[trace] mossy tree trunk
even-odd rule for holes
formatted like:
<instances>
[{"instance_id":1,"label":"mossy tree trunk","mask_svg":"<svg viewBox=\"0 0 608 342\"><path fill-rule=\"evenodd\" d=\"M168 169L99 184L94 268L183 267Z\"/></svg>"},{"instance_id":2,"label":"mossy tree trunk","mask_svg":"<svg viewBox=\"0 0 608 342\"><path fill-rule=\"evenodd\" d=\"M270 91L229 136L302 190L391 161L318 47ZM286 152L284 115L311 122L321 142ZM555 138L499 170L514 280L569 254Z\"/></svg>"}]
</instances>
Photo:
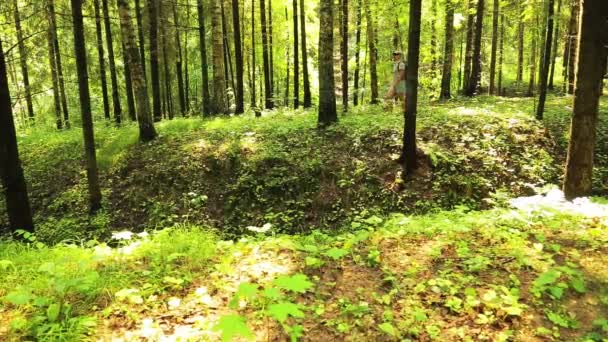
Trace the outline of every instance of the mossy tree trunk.
<instances>
[{"instance_id":1,"label":"mossy tree trunk","mask_svg":"<svg viewBox=\"0 0 608 342\"><path fill-rule=\"evenodd\" d=\"M318 121L318 127L323 128L337 121L337 115L335 93L334 64L333 58L334 46L334 6L332 1L321 1L319 7L320 30L319 33L319 58L318 62L319 70L319 98Z\"/></svg>"}]
</instances>

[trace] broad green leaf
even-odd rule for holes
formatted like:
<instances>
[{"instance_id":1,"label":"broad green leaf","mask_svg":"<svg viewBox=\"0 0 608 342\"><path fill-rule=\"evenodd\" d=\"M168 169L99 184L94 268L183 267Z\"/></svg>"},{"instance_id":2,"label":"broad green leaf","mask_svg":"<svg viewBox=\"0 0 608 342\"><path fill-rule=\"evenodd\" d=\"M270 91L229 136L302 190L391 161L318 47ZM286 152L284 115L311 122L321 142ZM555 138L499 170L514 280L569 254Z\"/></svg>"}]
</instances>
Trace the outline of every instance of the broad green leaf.
<instances>
[{"instance_id":1,"label":"broad green leaf","mask_svg":"<svg viewBox=\"0 0 608 342\"><path fill-rule=\"evenodd\" d=\"M253 300L257 297L258 293L258 285L253 284L245 282L240 284L234 296L228 305L232 308L238 308L239 300L244 299L249 301Z\"/></svg>"},{"instance_id":2,"label":"broad green leaf","mask_svg":"<svg viewBox=\"0 0 608 342\"><path fill-rule=\"evenodd\" d=\"M273 283L278 287L282 289L298 293L305 293L308 289L312 288L313 284L309 281L307 276L303 274L296 274L292 276L281 276L275 279Z\"/></svg>"},{"instance_id":3,"label":"broad green leaf","mask_svg":"<svg viewBox=\"0 0 608 342\"><path fill-rule=\"evenodd\" d=\"M220 331L221 335L222 341L232 341L236 337L241 337L245 338L249 340L253 340L254 336L252 332L248 327L245 322L245 320L242 316L233 314L221 317L218 323L213 328L214 331Z\"/></svg>"},{"instance_id":4,"label":"broad green leaf","mask_svg":"<svg viewBox=\"0 0 608 342\"><path fill-rule=\"evenodd\" d=\"M282 295L279 289L275 287L271 287L269 288L265 288L263 292L264 297L265 297L270 300L277 300L281 298L283 296Z\"/></svg>"},{"instance_id":5,"label":"broad green leaf","mask_svg":"<svg viewBox=\"0 0 608 342\"><path fill-rule=\"evenodd\" d=\"M60 305L56 303L52 303L47 309L47 317L50 322L54 322L58 319L60 312Z\"/></svg>"},{"instance_id":6,"label":"broad green leaf","mask_svg":"<svg viewBox=\"0 0 608 342\"><path fill-rule=\"evenodd\" d=\"M394 327L390 323L386 322L379 325L379 329L383 332L396 338L397 334Z\"/></svg>"},{"instance_id":7,"label":"broad green leaf","mask_svg":"<svg viewBox=\"0 0 608 342\"><path fill-rule=\"evenodd\" d=\"M556 282L560 277L562 272L552 269L548 271L541 274L534 282L535 286L542 286L552 284Z\"/></svg>"},{"instance_id":8,"label":"broad green leaf","mask_svg":"<svg viewBox=\"0 0 608 342\"><path fill-rule=\"evenodd\" d=\"M297 318L304 318L305 316L304 312L300 310L300 305L294 303L288 302L282 302L278 303L269 305L267 310L269 316L275 319L281 323L284 323L286 319L290 316Z\"/></svg>"},{"instance_id":9,"label":"broad green leaf","mask_svg":"<svg viewBox=\"0 0 608 342\"><path fill-rule=\"evenodd\" d=\"M12 291L8 293L5 297L5 299L9 302L14 305L25 305L29 303L33 298L31 292L21 289L17 289L19 290Z\"/></svg>"},{"instance_id":10,"label":"broad green leaf","mask_svg":"<svg viewBox=\"0 0 608 342\"><path fill-rule=\"evenodd\" d=\"M344 249L335 248L335 247L325 252L324 255L333 259L333 260L337 260L342 258L343 257L348 254L348 251Z\"/></svg>"},{"instance_id":11,"label":"broad green leaf","mask_svg":"<svg viewBox=\"0 0 608 342\"><path fill-rule=\"evenodd\" d=\"M575 277L571 280L571 284L574 289L579 293L584 293L586 292L585 283L584 279L579 277Z\"/></svg>"}]
</instances>

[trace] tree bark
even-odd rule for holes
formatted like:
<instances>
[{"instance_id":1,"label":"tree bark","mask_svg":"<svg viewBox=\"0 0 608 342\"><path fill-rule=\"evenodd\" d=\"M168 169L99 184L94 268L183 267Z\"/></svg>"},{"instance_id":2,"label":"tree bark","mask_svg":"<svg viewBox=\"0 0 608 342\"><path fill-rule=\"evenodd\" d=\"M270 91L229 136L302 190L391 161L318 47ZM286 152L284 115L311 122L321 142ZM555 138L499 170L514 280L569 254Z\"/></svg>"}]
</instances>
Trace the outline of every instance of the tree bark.
<instances>
[{"instance_id":1,"label":"tree bark","mask_svg":"<svg viewBox=\"0 0 608 342\"><path fill-rule=\"evenodd\" d=\"M552 49L551 60L551 65L548 85L548 89L553 90L554 88L554 79L555 65L557 53L557 50L559 42L560 20L561 12L562 0L558 0L557 11L555 17L556 18L555 23L555 29L553 37Z\"/></svg>"},{"instance_id":2,"label":"tree bark","mask_svg":"<svg viewBox=\"0 0 608 342\"><path fill-rule=\"evenodd\" d=\"M465 95L469 96L473 96L477 94L480 86L481 74L481 40L483 25L483 20L484 4L485 0L478 0L477 7L476 22L473 57L472 62L472 66L471 75L469 79L469 86Z\"/></svg>"},{"instance_id":3,"label":"tree bark","mask_svg":"<svg viewBox=\"0 0 608 342\"><path fill-rule=\"evenodd\" d=\"M241 39L241 30L239 12L239 5L238 0L232 0L233 30L234 34L235 54L236 76L236 86L235 101L236 103L235 114L242 114L244 111L244 98L243 61Z\"/></svg>"},{"instance_id":4,"label":"tree bark","mask_svg":"<svg viewBox=\"0 0 608 342\"><path fill-rule=\"evenodd\" d=\"M122 110L121 106L119 93L117 73L115 64L112 35L111 28L109 11L108 0L101 0L104 17L104 22L106 37L106 41L108 53L109 70L110 74L112 90L113 109L114 113L114 119L117 124L121 123Z\"/></svg>"},{"instance_id":5,"label":"tree bark","mask_svg":"<svg viewBox=\"0 0 608 342\"><path fill-rule=\"evenodd\" d=\"M371 104L377 104L379 95L378 90L377 60L377 53L375 33L374 25L371 10L371 6L370 2L373 0L365 0L366 10L367 32L367 37L369 53L369 58L371 90Z\"/></svg>"},{"instance_id":6,"label":"tree bark","mask_svg":"<svg viewBox=\"0 0 608 342\"><path fill-rule=\"evenodd\" d=\"M301 35L301 42L303 75L303 82L304 102L303 104L304 108L310 108L312 105L312 97L310 83L308 64L307 38L306 35L306 20L305 11L304 0L300 0L300 21L301 27L300 31Z\"/></svg>"},{"instance_id":7,"label":"tree bark","mask_svg":"<svg viewBox=\"0 0 608 342\"><path fill-rule=\"evenodd\" d=\"M149 35L151 80L152 84L153 106L153 113L154 121L162 121L161 102L160 77L159 70L159 58L158 29L158 17L157 0L148 0L150 30Z\"/></svg>"},{"instance_id":8,"label":"tree bark","mask_svg":"<svg viewBox=\"0 0 608 342\"><path fill-rule=\"evenodd\" d=\"M294 80L294 85L293 89L294 99L293 103L296 110L299 106L299 97L300 89L299 87L300 83L299 78L300 74L299 67L299 45L298 22L298 9L297 0L292 0L293 8L292 12L293 16L293 29L294 33L293 50L293 58Z\"/></svg>"},{"instance_id":9,"label":"tree bark","mask_svg":"<svg viewBox=\"0 0 608 342\"><path fill-rule=\"evenodd\" d=\"M530 97L534 96L534 92L536 81L536 73L537 51L537 36L536 32L532 32L532 38L530 60L530 75L528 88L526 96ZM535 14L537 23L538 25L538 14Z\"/></svg>"},{"instance_id":10,"label":"tree bark","mask_svg":"<svg viewBox=\"0 0 608 342\"><path fill-rule=\"evenodd\" d=\"M260 14L262 37L263 60L264 82L265 104L265 109L272 109L273 107L271 86L270 71L270 66L268 40L266 16L266 11L265 0L260 0Z\"/></svg>"},{"instance_id":11,"label":"tree bark","mask_svg":"<svg viewBox=\"0 0 608 342\"><path fill-rule=\"evenodd\" d=\"M361 41L362 19L362 0L358 0L357 5L356 26L355 59L354 81L353 104L354 106L358 106L359 102L359 89L360 67L360 45Z\"/></svg>"},{"instance_id":12,"label":"tree bark","mask_svg":"<svg viewBox=\"0 0 608 342\"><path fill-rule=\"evenodd\" d=\"M517 75L516 79L518 88L523 80L523 74L524 52L524 32L523 11L521 8L521 1L523 0L518 0L518 42L518 48L517 71Z\"/></svg>"},{"instance_id":13,"label":"tree bark","mask_svg":"<svg viewBox=\"0 0 608 342\"><path fill-rule=\"evenodd\" d=\"M137 118L139 129L139 137L140 141L144 142L152 140L156 137L153 118L150 109L150 104L148 98L148 93L143 66L144 62L141 58L136 42L135 31L132 24L132 19L130 13L128 0L117 0L119 10L121 31L126 51L127 59L130 69L137 109Z\"/></svg>"},{"instance_id":14,"label":"tree bark","mask_svg":"<svg viewBox=\"0 0 608 342\"><path fill-rule=\"evenodd\" d=\"M94 0L94 9L96 24L96 30L97 44L99 67L99 71L101 80L104 117L105 119L110 120L111 118L110 113L110 109L105 65L105 59L104 54L102 24L101 25L102 20L100 12L100 7L99 0Z\"/></svg>"},{"instance_id":15,"label":"tree bark","mask_svg":"<svg viewBox=\"0 0 608 342\"><path fill-rule=\"evenodd\" d=\"M348 0L341 0L341 21L340 25L341 27L341 42L340 46L341 60L341 69L342 91L342 102L343 110L345 113L348 109L348 101L349 95L348 86L349 88L348 79L348 18L349 20L348 11Z\"/></svg>"},{"instance_id":16,"label":"tree bark","mask_svg":"<svg viewBox=\"0 0 608 342\"><path fill-rule=\"evenodd\" d=\"M582 4L580 20L581 19L578 42L579 42L576 82L573 105L573 113L571 125L570 138L563 189L567 200L590 194L592 189L592 177L598 115L599 99L602 93L602 77L606 69L608 51L605 46L608 42L608 2L601 0L585 0Z\"/></svg>"},{"instance_id":17,"label":"tree bark","mask_svg":"<svg viewBox=\"0 0 608 342\"><path fill-rule=\"evenodd\" d=\"M127 106L129 118L132 122L136 120L136 110L133 89L132 74L130 69L131 67L130 63L129 63L125 44L123 39L121 43L123 54L124 74L125 78L125 88L127 96Z\"/></svg>"},{"instance_id":18,"label":"tree bark","mask_svg":"<svg viewBox=\"0 0 608 342\"><path fill-rule=\"evenodd\" d=\"M143 21L141 8L140 4L140 0L135 0L135 9L137 26L137 30L139 42L139 49L141 64L141 66L143 69L144 80L147 84L146 73L146 69L145 60L146 62L145 53L145 43L144 36Z\"/></svg>"},{"instance_id":19,"label":"tree bark","mask_svg":"<svg viewBox=\"0 0 608 342\"><path fill-rule=\"evenodd\" d=\"M490 72L490 78L489 95L496 95L495 87L496 71L496 64L498 44L498 32L499 28L498 24L499 10L499 0L494 0L493 5L493 24L491 53Z\"/></svg>"},{"instance_id":20,"label":"tree bark","mask_svg":"<svg viewBox=\"0 0 608 342\"><path fill-rule=\"evenodd\" d=\"M290 53L291 47L288 45L285 50L286 50L286 71L285 84L284 103L285 107L289 106L290 84L290 76L291 62L291 58ZM288 11L287 6L285 6L285 22L289 22ZM287 36L287 40L288 42L290 38L289 31L286 32Z\"/></svg>"},{"instance_id":21,"label":"tree bark","mask_svg":"<svg viewBox=\"0 0 608 342\"><path fill-rule=\"evenodd\" d=\"M410 26L408 36L408 58L406 98L406 106L404 114L404 123L403 144L401 160L404 164L403 178L411 176L417 167L416 127L417 104L418 84L418 77L420 42L421 1L422 0L410 0L410 9L409 18Z\"/></svg>"},{"instance_id":22,"label":"tree bark","mask_svg":"<svg viewBox=\"0 0 608 342\"><path fill-rule=\"evenodd\" d=\"M223 35L221 21L221 11L220 0L212 0L212 8L213 12L211 17L212 21L212 50L213 72L213 87L212 110L212 114L222 114L227 113L226 96L226 76L224 72L224 50Z\"/></svg>"},{"instance_id":23,"label":"tree bark","mask_svg":"<svg viewBox=\"0 0 608 342\"><path fill-rule=\"evenodd\" d=\"M252 54L251 52L252 57L251 74L252 74L251 81L251 107L255 109L257 108L256 83L255 85L256 75L256 57L255 22L255 0L252 0L251 9L251 46ZM260 116L257 113L260 111L256 111L256 116Z\"/></svg>"},{"instance_id":24,"label":"tree bark","mask_svg":"<svg viewBox=\"0 0 608 342\"><path fill-rule=\"evenodd\" d=\"M454 9L453 5L449 0L446 3L445 30L445 45L443 66L441 86L440 99L446 100L451 98L451 75L453 60L453 49L454 27L453 23L454 21Z\"/></svg>"},{"instance_id":25,"label":"tree bark","mask_svg":"<svg viewBox=\"0 0 608 342\"><path fill-rule=\"evenodd\" d=\"M501 15L501 23L500 42L499 49L498 72L498 95L502 96L504 94L502 86L503 72L504 47L505 27L505 16L503 12Z\"/></svg>"},{"instance_id":26,"label":"tree bark","mask_svg":"<svg viewBox=\"0 0 608 342\"><path fill-rule=\"evenodd\" d=\"M547 14L548 20L547 24L545 44L545 48L540 79L539 92L540 92L539 101L536 114L536 119L541 120L543 119L544 108L545 104L550 64L551 64L551 56L553 37L554 8L554 0L548 0L548 10Z\"/></svg>"},{"instance_id":27,"label":"tree bark","mask_svg":"<svg viewBox=\"0 0 608 342\"><path fill-rule=\"evenodd\" d=\"M179 18L177 9L175 4L173 4L173 9L175 32L175 36L177 48L176 63L176 73L178 81L178 91L180 110L181 115L185 117L186 115L186 101L184 87L183 64L183 54L181 44L181 40L179 32L180 27L179 24Z\"/></svg>"},{"instance_id":28,"label":"tree bark","mask_svg":"<svg viewBox=\"0 0 608 342\"><path fill-rule=\"evenodd\" d=\"M2 182L10 228L13 233L19 230L24 230L30 232L34 232L34 226L30 206L26 183L19 156L16 134L13 117L5 58L2 46L2 41L0 37L0 178Z\"/></svg>"},{"instance_id":29,"label":"tree bark","mask_svg":"<svg viewBox=\"0 0 608 342\"><path fill-rule=\"evenodd\" d=\"M275 93L275 83L274 70L275 72L274 63L274 55L273 32L272 8L272 0L268 0L268 30L269 50L269 54L270 76L270 81L271 93L274 99Z\"/></svg>"},{"instance_id":30,"label":"tree bark","mask_svg":"<svg viewBox=\"0 0 608 342\"><path fill-rule=\"evenodd\" d=\"M569 94L573 94L574 90L575 80L575 66L577 62L578 50L578 38L580 5L580 1L575 0L572 7L570 22L569 33L569 46L568 53L569 51L568 62L568 88L567 90Z\"/></svg>"},{"instance_id":31,"label":"tree bark","mask_svg":"<svg viewBox=\"0 0 608 342\"><path fill-rule=\"evenodd\" d=\"M337 115L335 93L334 64L333 60L334 42L333 38L334 20L334 9L333 2L329 1L321 1L319 7L319 18L320 22L319 41L319 58L318 62L319 68L319 98L318 121L318 127L323 128L330 125L338 120Z\"/></svg>"},{"instance_id":32,"label":"tree bark","mask_svg":"<svg viewBox=\"0 0 608 342\"><path fill-rule=\"evenodd\" d=\"M57 34L56 18L53 0L48 0L49 23L53 41L53 45L56 61L57 72L61 101L61 105L63 114L64 128L70 128L69 113L67 102L67 98L65 88L65 83L63 75L62 61L61 56Z\"/></svg>"},{"instance_id":33,"label":"tree bark","mask_svg":"<svg viewBox=\"0 0 608 342\"><path fill-rule=\"evenodd\" d=\"M94 135L88 79L87 61L82 10L83 0L71 0L73 25L74 44L74 48L78 80L80 105L81 109L82 125L84 141L87 178L88 182L89 202L90 213L96 213L101 207L101 194L99 184Z\"/></svg>"},{"instance_id":34,"label":"tree bark","mask_svg":"<svg viewBox=\"0 0 608 342\"><path fill-rule=\"evenodd\" d=\"M27 61L27 52L25 46L25 41L23 37L23 33L18 5L18 1L14 0L14 18L17 37L17 44L19 52L20 58L20 65L22 73L22 79L25 93L25 97L28 114L28 119L33 120L34 118L34 113L33 104L29 79L29 75Z\"/></svg>"},{"instance_id":35,"label":"tree bark","mask_svg":"<svg viewBox=\"0 0 608 342\"><path fill-rule=\"evenodd\" d=\"M230 47L228 27L228 23L226 18L224 6L224 0L220 0L221 16L221 21L223 37L224 55L224 64L226 88L230 87L229 86L229 80L230 82L230 86L234 92L236 87L234 80L234 74L232 62L232 57ZM226 109L230 106L228 97L226 99Z\"/></svg>"},{"instance_id":36,"label":"tree bark","mask_svg":"<svg viewBox=\"0 0 608 342\"><path fill-rule=\"evenodd\" d=\"M467 92L469 87L469 83L471 72L472 60L473 54L474 34L475 16L473 10L473 0L468 0L467 5L467 24L466 43L465 56L463 76L464 81L463 84L463 93Z\"/></svg>"},{"instance_id":37,"label":"tree bark","mask_svg":"<svg viewBox=\"0 0 608 342\"><path fill-rule=\"evenodd\" d=\"M430 21L431 29L430 51L431 55L431 74L434 80L437 73L437 40L436 27L437 9L436 0L432 0L431 3L431 23Z\"/></svg>"},{"instance_id":38,"label":"tree bark","mask_svg":"<svg viewBox=\"0 0 608 342\"><path fill-rule=\"evenodd\" d=\"M207 56L206 41L205 37L206 35L205 27L204 14L203 0L197 0L198 23L199 39L199 47L201 63L202 83L202 114L205 118L211 115L211 107L209 87L208 66Z\"/></svg>"}]
</instances>

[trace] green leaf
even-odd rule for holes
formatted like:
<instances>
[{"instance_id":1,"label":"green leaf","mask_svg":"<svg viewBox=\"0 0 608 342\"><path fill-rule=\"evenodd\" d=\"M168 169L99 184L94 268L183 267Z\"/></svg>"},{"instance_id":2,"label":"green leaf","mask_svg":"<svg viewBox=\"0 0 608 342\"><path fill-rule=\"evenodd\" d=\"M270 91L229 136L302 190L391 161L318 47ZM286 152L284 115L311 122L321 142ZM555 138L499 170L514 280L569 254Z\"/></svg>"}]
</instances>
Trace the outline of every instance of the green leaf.
<instances>
[{"instance_id":1,"label":"green leaf","mask_svg":"<svg viewBox=\"0 0 608 342\"><path fill-rule=\"evenodd\" d=\"M33 298L31 292L21 289L17 289L19 290L12 291L8 293L5 297L5 299L9 302L14 305L25 305L29 303Z\"/></svg>"},{"instance_id":2,"label":"green leaf","mask_svg":"<svg viewBox=\"0 0 608 342\"><path fill-rule=\"evenodd\" d=\"M274 287L272 287L264 289L263 293L264 297L265 297L270 300L277 300L281 298L283 296L282 295L279 289Z\"/></svg>"},{"instance_id":3,"label":"green leaf","mask_svg":"<svg viewBox=\"0 0 608 342\"><path fill-rule=\"evenodd\" d=\"M219 322L213 328L214 331L220 331L221 335L222 341L232 341L236 337L242 337L253 341L254 336L253 334L246 324L245 320L242 316L238 315L228 315L220 318Z\"/></svg>"},{"instance_id":4,"label":"green leaf","mask_svg":"<svg viewBox=\"0 0 608 342\"><path fill-rule=\"evenodd\" d=\"M232 299L229 303L229 307L236 309L239 303L239 300L244 299L250 301L254 300L258 295L258 285L253 284L245 282L240 284L237 291Z\"/></svg>"},{"instance_id":5,"label":"green leaf","mask_svg":"<svg viewBox=\"0 0 608 342\"><path fill-rule=\"evenodd\" d=\"M396 337L397 337L397 333L391 323L386 322L379 325L379 329L383 332L391 336Z\"/></svg>"},{"instance_id":6,"label":"green leaf","mask_svg":"<svg viewBox=\"0 0 608 342\"><path fill-rule=\"evenodd\" d=\"M298 293L304 293L314 285L308 279L306 275L302 274L297 274L292 276L281 276L275 279L273 283L278 287L282 289Z\"/></svg>"},{"instance_id":7,"label":"green leaf","mask_svg":"<svg viewBox=\"0 0 608 342\"><path fill-rule=\"evenodd\" d=\"M538 286L542 286L552 284L556 282L560 277L562 272L552 269L548 271L543 273L534 281L534 285Z\"/></svg>"},{"instance_id":8,"label":"green leaf","mask_svg":"<svg viewBox=\"0 0 608 342\"><path fill-rule=\"evenodd\" d=\"M47 317L50 322L54 322L58 319L60 312L60 305L56 303L52 303L47 309Z\"/></svg>"},{"instance_id":9,"label":"green leaf","mask_svg":"<svg viewBox=\"0 0 608 342\"><path fill-rule=\"evenodd\" d=\"M281 323L284 323L286 319L290 316L297 318L304 318L305 316L304 312L300 310L300 305L294 303L288 302L282 302L278 303L269 305L267 310L269 316L275 319Z\"/></svg>"},{"instance_id":10,"label":"green leaf","mask_svg":"<svg viewBox=\"0 0 608 342\"><path fill-rule=\"evenodd\" d=\"M312 267L317 268L322 266L323 265L323 261L318 258L314 257L308 257L308 255L305 259L305 265L309 267Z\"/></svg>"},{"instance_id":11,"label":"green leaf","mask_svg":"<svg viewBox=\"0 0 608 342\"><path fill-rule=\"evenodd\" d=\"M585 283L584 279L580 277L575 277L571 280L571 284L574 289L575 290L579 293L584 293L586 292Z\"/></svg>"},{"instance_id":12,"label":"green leaf","mask_svg":"<svg viewBox=\"0 0 608 342\"><path fill-rule=\"evenodd\" d=\"M335 248L335 247L325 252L324 255L333 259L333 260L337 260L342 258L343 257L348 254L348 251L343 249Z\"/></svg>"}]
</instances>

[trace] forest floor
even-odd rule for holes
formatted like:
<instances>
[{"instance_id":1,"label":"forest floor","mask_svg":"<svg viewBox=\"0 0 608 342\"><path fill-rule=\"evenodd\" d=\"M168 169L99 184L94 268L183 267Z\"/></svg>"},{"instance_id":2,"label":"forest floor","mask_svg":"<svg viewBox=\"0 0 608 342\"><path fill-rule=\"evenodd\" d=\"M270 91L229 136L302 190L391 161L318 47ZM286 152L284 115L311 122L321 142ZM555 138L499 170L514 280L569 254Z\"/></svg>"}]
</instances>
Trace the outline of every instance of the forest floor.
<instances>
[{"instance_id":1,"label":"forest floor","mask_svg":"<svg viewBox=\"0 0 608 342\"><path fill-rule=\"evenodd\" d=\"M97 139L105 211L89 219L86 215L86 186L82 171L80 132L30 132L19 139L39 230L24 236L30 243L0 242L0 340L180 341L247 339L274 341L292 338L315 341L435 340L440 341L600 341L608 336L608 274L604 266L608 260L608 203L600 197L565 203L553 184L558 184L567 146L568 98L550 97L546 120L541 124L532 119L533 100L480 97L472 100L422 104L418 118L422 168L414 180L401 184L397 162L403 118L400 113L378 108L355 109L327 132L316 131L314 113L286 111L269 114L259 120L247 117L215 120L181 119L159 124L160 139L148 144L138 144L135 126L98 129ZM599 196L608 194L608 129L600 129L595 184ZM600 127L606 127L608 104L603 103Z\"/></svg>"}]
</instances>

